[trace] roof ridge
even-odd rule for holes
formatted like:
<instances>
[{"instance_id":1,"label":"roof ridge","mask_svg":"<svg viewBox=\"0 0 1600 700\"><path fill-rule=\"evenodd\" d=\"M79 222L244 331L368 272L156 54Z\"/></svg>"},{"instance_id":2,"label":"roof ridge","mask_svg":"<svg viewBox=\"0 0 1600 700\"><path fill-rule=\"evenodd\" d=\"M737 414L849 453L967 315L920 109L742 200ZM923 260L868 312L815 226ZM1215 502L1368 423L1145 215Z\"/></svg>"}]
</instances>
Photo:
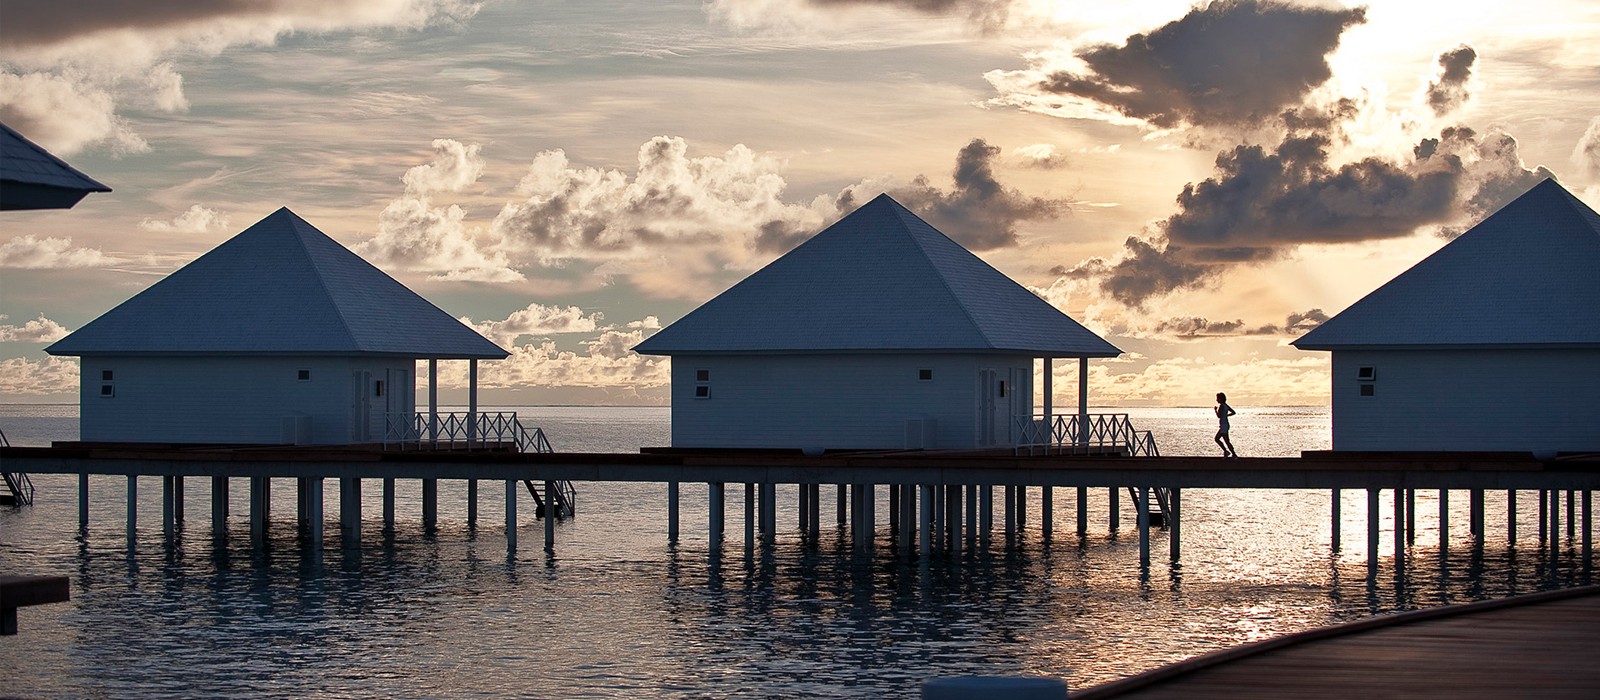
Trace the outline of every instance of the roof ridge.
<instances>
[{"instance_id":1,"label":"roof ridge","mask_svg":"<svg viewBox=\"0 0 1600 700\"><path fill-rule=\"evenodd\" d=\"M911 232L908 226L905 231L919 251L924 259L934 271L941 287L950 295L969 323L990 348L995 348L996 344L984 327L973 314L963 297L955 292L944 272L931 258L928 249L919 237ZM890 197L888 201L894 204L892 211L905 227L908 223L904 217L908 215L917 223L921 224L981 262L982 260L938 230Z\"/></svg>"}]
</instances>

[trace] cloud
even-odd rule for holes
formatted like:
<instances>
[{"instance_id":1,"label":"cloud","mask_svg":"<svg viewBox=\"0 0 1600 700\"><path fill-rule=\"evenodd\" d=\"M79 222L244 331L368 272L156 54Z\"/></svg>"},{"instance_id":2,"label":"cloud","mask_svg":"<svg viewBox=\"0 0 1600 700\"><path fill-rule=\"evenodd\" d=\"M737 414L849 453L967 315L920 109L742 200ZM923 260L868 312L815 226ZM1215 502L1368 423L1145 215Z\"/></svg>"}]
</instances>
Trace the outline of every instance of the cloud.
<instances>
[{"instance_id":1,"label":"cloud","mask_svg":"<svg viewBox=\"0 0 1600 700\"><path fill-rule=\"evenodd\" d=\"M1046 170L1053 170L1063 168L1068 164L1068 158L1053 145L1041 143L1018 147L1012 150L1012 158L1022 167Z\"/></svg>"},{"instance_id":2,"label":"cloud","mask_svg":"<svg viewBox=\"0 0 1600 700\"><path fill-rule=\"evenodd\" d=\"M0 119L59 155L67 155L104 143L115 153L136 153L150 148L117 112L126 107L172 112L189 108L177 60L217 54L236 45L270 46L288 34L385 29L417 29L435 24L464 22L475 14L480 4L469 0L297 0L146 2L103 0L67 3L20 0L0 4L0 52Z\"/></svg>"},{"instance_id":3,"label":"cloud","mask_svg":"<svg viewBox=\"0 0 1600 700\"><path fill-rule=\"evenodd\" d=\"M550 340L510 347L512 355L505 360L480 364L480 388L515 388L528 386L609 388L623 390L667 386L670 382L670 363L668 359L642 356L627 349L642 341L644 334L641 330L622 331L606 330L597 337L583 342L585 353L561 350ZM456 369L456 375L441 376L441 385L465 386L466 380L463 371Z\"/></svg>"},{"instance_id":4,"label":"cloud","mask_svg":"<svg viewBox=\"0 0 1600 700\"><path fill-rule=\"evenodd\" d=\"M495 283L517 282L525 279L522 274L512 269L504 253L487 250L481 235L465 226L466 211L458 205L434 207L431 195L436 192L460 192L476 184L485 167L478 144L467 145L450 139L437 139L431 143L435 156L432 162L410 168L401 178L406 193L389 203L380 213L377 236L355 246L356 252L379 265L431 273L430 279Z\"/></svg>"},{"instance_id":5,"label":"cloud","mask_svg":"<svg viewBox=\"0 0 1600 700\"><path fill-rule=\"evenodd\" d=\"M163 233L201 234L226 229L229 220L229 216L195 203L170 221L162 221L146 218L140 222L139 227L145 230Z\"/></svg>"},{"instance_id":6,"label":"cloud","mask_svg":"<svg viewBox=\"0 0 1600 700\"><path fill-rule=\"evenodd\" d=\"M1156 225L1157 235L1150 238L1130 237L1116 259L1092 258L1073 266L1058 266L1054 271L1069 278L1098 280L1103 291L1125 305L1141 308L1149 298L1205 285L1231 265L1275 259L1301 243L1348 243L1403 236L1431 226L1448 236L1503 205L1552 173L1542 167L1526 168L1519 155L1516 140L1499 129L1482 136L1467 127L1450 127L1418 143L1409 160L1393 161L1373 156L1335 166L1330 160L1328 135L1291 133L1274 149L1244 144L1218 154L1213 177L1187 185L1177 198L1177 211Z\"/></svg>"},{"instance_id":7,"label":"cloud","mask_svg":"<svg viewBox=\"0 0 1600 700\"><path fill-rule=\"evenodd\" d=\"M475 322L468 317L461 317L459 320L502 347L511 347L523 336L545 336L555 334L588 333L596 331L604 314L597 312L586 314L577 306L548 306L535 302L524 308L512 313L504 320Z\"/></svg>"},{"instance_id":8,"label":"cloud","mask_svg":"<svg viewBox=\"0 0 1600 700\"><path fill-rule=\"evenodd\" d=\"M0 395L12 396L61 394L76 395L79 389L79 366L77 358L67 358L47 357L38 363L19 357L0 360Z\"/></svg>"},{"instance_id":9,"label":"cloud","mask_svg":"<svg viewBox=\"0 0 1600 700\"><path fill-rule=\"evenodd\" d=\"M1600 115L1591 119L1585 132L1575 146L1571 156L1572 161L1576 164L1582 174L1592 179L1600 180Z\"/></svg>"},{"instance_id":10,"label":"cloud","mask_svg":"<svg viewBox=\"0 0 1600 700\"><path fill-rule=\"evenodd\" d=\"M1464 44L1439 55L1440 75L1434 80L1429 82L1426 94L1427 102L1437 116L1443 116L1457 109L1469 99L1468 83L1476 57L1476 50Z\"/></svg>"},{"instance_id":11,"label":"cloud","mask_svg":"<svg viewBox=\"0 0 1600 700\"><path fill-rule=\"evenodd\" d=\"M778 173L778 163L737 144L721 156L689 158L687 141L679 137L659 136L643 144L638 151L635 172L573 166L561 149L538 153L516 189L522 200L505 204L490 228L506 250L542 260L615 255L639 248L711 243L722 239L750 237L752 247L791 241L795 236L819 230L826 209L783 202L784 179Z\"/></svg>"},{"instance_id":12,"label":"cloud","mask_svg":"<svg viewBox=\"0 0 1600 700\"><path fill-rule=\"evenodd\" d=\"M41 313L38 318L28 321L21 325L0 324L0 342L52 343L64 337L71 332L68 329L56 322L47 318ZM7 316L0 313L0 320L5 320Z\"/></svg>"},{"instance_id":13,"label":"cloud","mask_svg":"<svg viewBox=\"0 0 1600 700\"><path fill-rule=\"evenodd\" d=\"M113 259L105 255L98 249L73 247L70 239L53 237L39 238L32 235L23 235L0 244L0 268L31 269L57 269L101 267L112 263Z\"/></svg>"},{"instance_id":14,"label":"cloud","mask_svg":"<svg viewBox=\"0 0 1600 700\"><path fill-rule=\"evenodd\" d=\"M1055 219L1070 212L1070 199L1028 196L999 182L993 171L993 164L1002 150L976 137L958 152L953 175L953 187L947 191L933 186L925 176L918 176L909 184L889 188L890 195L954 240L971 249L980 251L1015 245L1018 241L1016 227L1023 221ZM840 196L841 208L868 200L872 194L870 186L858 185L847 188Z\"/></svg>"},{"instance_id":15,"label":"cloud","mask_svg":"<svg viewBox=\"0 0 1600 700\"><path fill-rule=\"evenodd\" d=\"M1149 32L1132 34L1121 44L1101 44L1030 54L1030 67L1020 71L995 71L985 76L1001 93L998 102L1065 116L1144 125L1160 129L1251 126L1276 118L1283 109L1297 104L1332 75L1327 56L1337 48L1343 31L1365 21L1365 8L1344 9L1304 6L1270 0L1220 0L1192 8L1185 16Z\"/></svg>"},{"instance_id":16,"label":"cloud","mask_svg":"<svg viewBox=\"0 0 1600 700\"><path fill-rule=\"evenodd\" d=\"M1031 3L1015 0L708 0L703 6L713 20L740 29L779 29L788 30L837 28L840 21L853 15L867 15L876 10L913 12L925 16L961 17L972 27L986 34L997 33L1019 18L1035 22L1044 18Z\"/></svg>"},{"instance_id":17,"label":"cloud","mask_svg":"<svg viewBox=\"0 0 1600 700\"><path fill-rule=\"evenodd\" d=\"M1243 320L1213 321L1198 316L1176 317L1158 322L1151 330L1154 335L1165 335L1185 340L1218 337L1255 336L1297 336L1309 331L1329 318L1321 309L1312 309L1305 312L1288 314L1283 324L1248 325Z\"/></svg>"}]
</instances>

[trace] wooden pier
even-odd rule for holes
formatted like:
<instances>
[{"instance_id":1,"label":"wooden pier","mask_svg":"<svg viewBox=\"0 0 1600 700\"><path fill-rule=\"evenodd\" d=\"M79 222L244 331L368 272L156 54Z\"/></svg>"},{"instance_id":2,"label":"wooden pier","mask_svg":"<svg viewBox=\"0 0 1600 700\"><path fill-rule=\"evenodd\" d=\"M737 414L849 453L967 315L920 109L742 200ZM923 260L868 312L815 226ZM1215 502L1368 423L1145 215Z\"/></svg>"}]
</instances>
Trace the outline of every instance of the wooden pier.
<instances>
[{"instance_id":1,"label":"wooden pier","mask_svg":"<svg viewBox=\"0 0 1600 700\"><path fill-rule=\"evenodd\" d=\"M1366 491L1369 567L1377 567L1383 491L1391 492L1396 564L1403 564L1404 544L1414 536L1414 490L1440 490L1441 509L1449 509L1449 490L1466 490L1472 533L1483 541L1485 491L1505 491L1513 520L1505 525L1514 540L1516 492L1536 492L1541 533L1567 528L1569 541L1580 540L1585 563L1592 559L1592 492L1600 487L1600 458L1539 460L1522 453L1312 453L1286 458L1135 457L1108 455L1018 455L1010 451L894 451L809 455L784 451L651 449L636 453L530 453L504 449L386 451L375 447L251 447L60 444L50 448L0 447L8 471L80 475L80 523L88 525L89 474L126 476L130 536L137 525L136 494L140 477L161 477L164 529L184 520L184 479L210 479L214 533L225 536L229 484L242 479L249 483L251 540L263 547L274 479L293 479L298 490L301 519L314 542L322 542L323 480L339 479L343 547L359 547L362 517L360 497L363 480L382 481L385 530L394 527L394 479L422 480L424 529L437 524L437 479L467 480L470 513L475 514L479 480L504 483L508 549L517 547L517 492L527 484L543 484L544 502L555 502L560 482L653 482L665 485L668 539L677 539L681 484L704 483L708 507L708 547L721 548L726 529L725 498L727 484L746 485L746 540L771 539L777 532L777 485L793 485L801 532L816 534L825 502L822 486L837 486L838 523L849 526L859 547L871 548L879 524L887 519L902 551L928 556L986 543L995 524L994 491L1000 490L1003 530L1008 542L1028 522L1028 489L1041 488L1039 523L1053 523L1053 489L1077 488L1081 504L1088 488L1109 488L1109 524L1119 528L1124 492L1133 503L1142 565L1150 564L1152 522L1168 530L1168 557L1179 560L1183 488L1321 489L1329 491L1333 547L1340 547L1342 489ZM555 546L555 519L545 518L544 547ZM889 489L887 514L877 511L879 486ZM1079 535L1086 531L1087 516L1080 507L1077 519Z\"/></svg>"},{"instance_id":2,"label":"wooden pier","mask_svg":"<svg viewBox=\"0 0 1600 700\"><path fill-rule=\"evenodd\" d=\"M1226 697L1242 700L1291 697L1306 700L1329 698L1593 698L1600 694L1600 664L1595 664L1595 651L1600 648L1600 586L1590 586L1391 615L1284 636L1209 654L1071 694L1083 700L1152 700Z\"/></svg>"}]
</instances>

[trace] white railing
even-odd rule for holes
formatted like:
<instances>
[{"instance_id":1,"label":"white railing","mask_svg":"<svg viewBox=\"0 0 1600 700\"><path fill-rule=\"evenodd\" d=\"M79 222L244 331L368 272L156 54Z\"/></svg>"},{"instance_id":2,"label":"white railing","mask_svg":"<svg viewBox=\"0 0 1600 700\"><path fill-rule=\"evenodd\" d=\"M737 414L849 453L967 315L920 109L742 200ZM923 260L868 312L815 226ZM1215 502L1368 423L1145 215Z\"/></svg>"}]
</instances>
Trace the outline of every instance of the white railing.
<instances>
[{"instance_id":1,"label":"white railing","mask_svg":"<svg viewBox=\"0 0 1600 700\"><path fill-rule=\"evenodd\" d=\"M434 414L424 413L385 413L385 429L383 443L386 449L474 449L514 447L517 452L549 453L554 451L541 428L530 429L521 424L515 412L447 412Z\"/></svg>"},{"instance_id":2,"label":"white railing","mask_svg":"<svg viewBox=\"0 0 1600 700\"><path fill-rule=\"evenodd\" d=\"M1053 454L1064 453L1112 452L1136 456L1160 456L1152 433L1134 429L1128 414L1075 414L1041 414L1015 419L1011 430L1016 452Z\"/></svg>"}]
</instances>

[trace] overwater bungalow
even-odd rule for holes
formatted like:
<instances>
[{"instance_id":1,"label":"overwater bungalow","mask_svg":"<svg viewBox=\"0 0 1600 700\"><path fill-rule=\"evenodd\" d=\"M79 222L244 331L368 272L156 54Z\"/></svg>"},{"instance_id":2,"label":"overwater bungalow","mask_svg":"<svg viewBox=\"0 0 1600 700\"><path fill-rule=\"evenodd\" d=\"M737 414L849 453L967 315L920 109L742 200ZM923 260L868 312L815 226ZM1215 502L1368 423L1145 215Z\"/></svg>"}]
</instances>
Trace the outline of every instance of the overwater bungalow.
<instances>
[{"instance_id":1,"label":"overwater bungalow","mask_svg":"<svg viewBox=\"0 0 1600 700\"><path fill-rule=\"evenodd\" d=\"M90 193L112 191L108 187L74 168L3 123L0 123L0 210L70 209Z\"/></svg>"},{"instance_id":2,"label":"overwater bungalow","mask_svg":"<svg viewBox=\"0 0 1600 700\"><path fill-rule=\"evenodd\" d=\"M284 208L279 210L45 349L51 355L81 357L80 386L81 441L92 442L247 444L349 444L415 440L424 432L437 439L441 426L450 436L477 422L477 360L503 360L509 354ZM429 360L430 387L436 387L437 359L468 360L472 363L468 418L437 418L437 396L430 390L428 419L416 416L416 362Z\"/></svg>"},{"instance_id":3,"label":"overwater bungalow","mask_svg":"<svg viewBox=\"0 0 1600 700\"><path fill-rule=\"evenodd\" d=\"M672 445L679 448L786 448L806 451L919 448L964 449L1016 445L1031 429L1049 433L1054 420L1034 415L1035 360L1044 363L1045 415L1053 414L1050 380L1053 358L1079 358L1079 412L1062 425L1070 430L1087 406L1087 360L1119 356L1121 351L989 265L888 196L881 195L635 347L640 354L672 356Z\"/></svg>"},{"instance_id":4,"label":"overwater bungalow","mask_svg":"<svg viewBox=\"0 0 1600 700\"><path fill-rule=\"evenodd\" d=\"M1548 178L1428 257L1291 344L1303 350L1332 350L1333 449L1357 451L1435 451L1600 452L1600 215Z\"/></svg>"}]
</instances>

